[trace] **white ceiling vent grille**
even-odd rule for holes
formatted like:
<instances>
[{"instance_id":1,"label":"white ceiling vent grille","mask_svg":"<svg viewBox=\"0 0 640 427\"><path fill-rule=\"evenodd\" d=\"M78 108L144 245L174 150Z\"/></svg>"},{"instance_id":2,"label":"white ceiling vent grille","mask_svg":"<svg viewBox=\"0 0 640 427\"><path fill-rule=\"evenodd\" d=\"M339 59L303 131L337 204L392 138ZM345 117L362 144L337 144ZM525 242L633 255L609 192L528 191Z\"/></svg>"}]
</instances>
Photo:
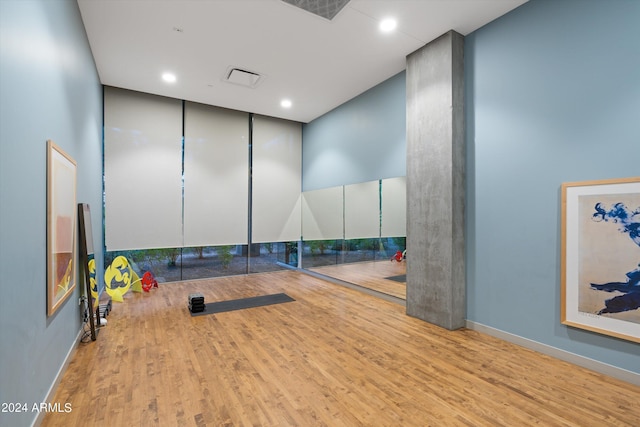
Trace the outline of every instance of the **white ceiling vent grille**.
<instances>
[{"instance_id":1,"label":"white ceiling vent grille","mask_svg":"<svg viewBox=\"0 0 640 427\"><path fill-rule=\"evenodd\" d=\"M262 75L258 73L244 69L235 67L229 67L225 74L224 81L234 84L251 88L255 88L260 84L263 79Z\"/></svg>"},{"instance_id":2,"label":"white ceiling vent grille","mask_svg":"<svg viewBox=\"0 0 640 427\"><path fill-rule=\"evenodd\" d=\"M324 18L330 20L332 20L344 7L350 0L281 0L284 2Z\"/></svg>"}]
</instances>

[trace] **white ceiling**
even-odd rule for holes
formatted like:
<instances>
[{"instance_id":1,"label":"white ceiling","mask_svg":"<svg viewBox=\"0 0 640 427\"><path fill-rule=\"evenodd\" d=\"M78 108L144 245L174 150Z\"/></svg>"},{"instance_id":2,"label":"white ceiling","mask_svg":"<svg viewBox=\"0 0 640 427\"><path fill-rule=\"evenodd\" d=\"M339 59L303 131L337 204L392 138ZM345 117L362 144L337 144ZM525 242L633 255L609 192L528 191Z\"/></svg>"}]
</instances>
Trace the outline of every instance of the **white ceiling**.
<instances>
[{"instance_id":1,"label":"white ceiling","mask_svg":"<svg viewBox=\"0 0 640 427\"><path fill-rule=\"evenodd\" d=\"M527 1L523 0L352 0L330 21L279 0L78 0L80 9L101 82L107 85L303 122L309 122L405 69L406 56L451 29L466 35ZM222 81L230 66L264 75L256 87L250 88ZM399 21L396 31L385 35L378 30L378 23L388 15ZM167 84L160 77L167 70L178 76L175 83ZM287 110L280 106L281 98L289 98L294 105Z\"/></svg>"}]
</instances>

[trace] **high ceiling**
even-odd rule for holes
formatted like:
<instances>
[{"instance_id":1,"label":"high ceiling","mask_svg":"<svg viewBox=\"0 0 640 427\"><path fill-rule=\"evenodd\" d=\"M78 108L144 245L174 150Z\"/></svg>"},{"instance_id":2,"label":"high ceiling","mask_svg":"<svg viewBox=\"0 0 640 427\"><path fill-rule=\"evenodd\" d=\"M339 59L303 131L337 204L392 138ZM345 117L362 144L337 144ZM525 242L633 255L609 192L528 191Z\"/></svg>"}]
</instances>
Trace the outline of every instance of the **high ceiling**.
<instances>
[{"instance_id":1,"label":"high ceiling","mask_svg":"<svg viewBox=\"0 0 640 427\"><path fill-rule=\"evenodd\" d=\"M466 35L522 4L528 0L350 0L340 9L345 0L180 0L78 0L80 9L101 82L107 85L303 122L309 122L405 69L406 56L451 29ZM379 23L388 16L397 19L397 28L388 34L379 31ZM338 13L331 20L294 6L319 6L319 12ZM161 77L167 71L177 76L175 83L166 83ZM279 104L285 97L292 102L291 108L284 108ZM230 73L232 82L224 81Z\"/></svg>"}]
</instances>

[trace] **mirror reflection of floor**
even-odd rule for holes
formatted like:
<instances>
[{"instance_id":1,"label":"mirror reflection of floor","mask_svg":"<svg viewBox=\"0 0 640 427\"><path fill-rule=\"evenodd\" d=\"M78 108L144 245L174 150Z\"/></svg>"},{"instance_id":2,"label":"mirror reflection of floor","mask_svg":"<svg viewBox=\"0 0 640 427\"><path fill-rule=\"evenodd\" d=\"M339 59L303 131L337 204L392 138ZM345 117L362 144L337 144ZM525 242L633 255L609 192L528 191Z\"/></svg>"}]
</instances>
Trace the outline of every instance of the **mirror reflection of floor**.
<instances>
[{"instance_id":1,"label":"mirror reflection of floor","mask_svg":"<svg viewBox=\"0 0 640 427\"><path fill-rule=\"evenodd\" d=\"M396 276L406 275L406 262L400 262L385 260L379 261L361 262L309 268L309 270L315 272L364 287L399 298L406 300L406 278L404 282Z\"/></svg>"}]
</instances>

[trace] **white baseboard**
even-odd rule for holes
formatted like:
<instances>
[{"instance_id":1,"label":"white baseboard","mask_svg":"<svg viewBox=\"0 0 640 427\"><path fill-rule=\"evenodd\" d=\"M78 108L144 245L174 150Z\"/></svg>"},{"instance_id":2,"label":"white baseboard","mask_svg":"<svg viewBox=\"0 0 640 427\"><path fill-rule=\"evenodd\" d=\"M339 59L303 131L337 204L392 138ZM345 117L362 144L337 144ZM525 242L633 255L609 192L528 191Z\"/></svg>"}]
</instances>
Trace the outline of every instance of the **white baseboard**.
<instances>
[{"instance_id":1,"label":"white baseboard","mask_svg":"<svg viewBox=\"0 0 640 427\"><path fill-rule=\"evenodd\" d=\"M597 372L632 384L640 386L640 374L620 368L582 356L525 338L506 332L475 322L467 320L465 325L469 329L474 330L521 346L544 354Z\"/></svg>"},{"instance_id":2,"label":"white baseboard","mask_svg":"<svg viewBox=\"0 0 640 427\"><path fill-rule=\"evenodd\" d=\"M52 384L49 389L43 402L52 402L59 384L75 353L84 334L84 324L79 332L73 345L69 350ZM37 417L32 421L31 427L40 426L43 421L46 411L39 411Z\"/></svg>"}]
</instances>

